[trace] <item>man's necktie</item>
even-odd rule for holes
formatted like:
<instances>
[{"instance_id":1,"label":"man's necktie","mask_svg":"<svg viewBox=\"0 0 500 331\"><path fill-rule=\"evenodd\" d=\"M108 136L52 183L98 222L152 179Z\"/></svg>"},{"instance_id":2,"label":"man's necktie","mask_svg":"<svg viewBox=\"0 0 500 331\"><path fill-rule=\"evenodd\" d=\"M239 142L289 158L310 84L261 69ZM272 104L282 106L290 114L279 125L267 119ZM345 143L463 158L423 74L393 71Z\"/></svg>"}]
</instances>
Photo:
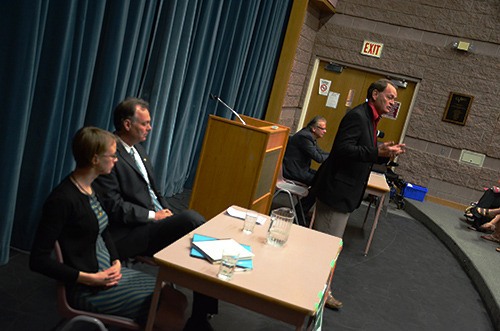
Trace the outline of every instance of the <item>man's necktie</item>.
<instances>
[{"instance_id":1,"label":"man's necktie","mask_svg":"<svg viewBox=\"0 0 500 331\"><path fill-rule=\"evenodd\" d=\"M147 183L148 187L148 190L152 200L155 210L156 211L164 209L160 203L155 193L152 189L146 169L141 159L140 160L140 155L136 152L134 148L131 148L130 152L131 156L135 162L140 171L140 172Z\"/></svg>"}]
</instances>

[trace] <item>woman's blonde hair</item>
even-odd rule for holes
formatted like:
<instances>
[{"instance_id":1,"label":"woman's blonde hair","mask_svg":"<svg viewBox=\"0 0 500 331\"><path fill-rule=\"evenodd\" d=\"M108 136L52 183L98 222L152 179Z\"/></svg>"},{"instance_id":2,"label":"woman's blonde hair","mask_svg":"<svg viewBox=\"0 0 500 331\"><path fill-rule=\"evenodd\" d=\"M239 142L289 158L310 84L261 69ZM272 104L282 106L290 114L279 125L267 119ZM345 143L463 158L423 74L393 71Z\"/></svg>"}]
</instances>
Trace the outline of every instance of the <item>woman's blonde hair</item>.
<instances>
[{"instance_id":1,"label":"woman's blonde hair","mask_svg":"<svg viewBox=\"0 0 500 331\"><path fill-rule=\"evenodd\" d=\"M72 150L74 158L75 159L77 168L82 168L92 166L92 160L95 155L101 155L106 152L111 142L116 140L115 136L111 133L105 130L95 127L84 127L79 129L74 136L72 143Z\"/></svg>"}]
</instances>

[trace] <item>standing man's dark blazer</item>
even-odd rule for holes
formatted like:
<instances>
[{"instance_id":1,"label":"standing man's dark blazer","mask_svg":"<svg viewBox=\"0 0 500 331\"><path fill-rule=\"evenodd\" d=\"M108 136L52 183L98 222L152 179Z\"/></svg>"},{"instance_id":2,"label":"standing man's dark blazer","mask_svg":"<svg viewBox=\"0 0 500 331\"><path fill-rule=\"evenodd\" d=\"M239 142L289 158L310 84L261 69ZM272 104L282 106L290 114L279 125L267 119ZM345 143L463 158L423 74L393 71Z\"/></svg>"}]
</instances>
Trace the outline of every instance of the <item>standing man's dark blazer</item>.
<instances>
[{"instance_id":1,"label":"standing man's dark blazer","mask_svg":"<svg viewBox=\"0 0 500 331\"><path fill-rule=\"evenodd\" d=\"M373 115L369 103L364 103L349 111L342 119L329 157L321 166L318 171L313 190L320 201L340 212L349 213L358 208L361 203L373 163L378 160L378 151L374 135Z\"/></svg>"}]
</instances>

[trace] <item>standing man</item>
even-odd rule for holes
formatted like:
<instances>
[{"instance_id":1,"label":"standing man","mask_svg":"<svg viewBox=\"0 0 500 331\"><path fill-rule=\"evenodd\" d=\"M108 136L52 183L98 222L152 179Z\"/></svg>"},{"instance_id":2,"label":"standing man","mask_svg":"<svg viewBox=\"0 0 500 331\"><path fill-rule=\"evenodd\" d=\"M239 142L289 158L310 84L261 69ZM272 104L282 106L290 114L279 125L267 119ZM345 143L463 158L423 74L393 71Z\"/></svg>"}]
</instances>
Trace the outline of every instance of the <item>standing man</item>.
<instances>
[{"instance_id":1,"label":"standing man","mask_svg":"<svg viewBox=\"0 0 500 331\"><path fill-rule=\"evenodd\" d=\"M291 137L288 142L283 161L283 177L303 183L309 186L312 185L316 171L310 168L312 160L321 163L326 160L329 154L317 146L317 139L321 138L325 135L327 122L325 118L321 116L315 116L306 126Z\"/></svg>"},{"instance_id":2,"label":"standing man","mask_svg":"<svg viewBox=\"0 0 500 331\"><path fill-rule=\"evenodd\" d=\"M109 229L121 260L142 255L151 256L199 226L205 222L204 218L195 211L187 210L175 215L168 209L166 200L160 192L156 184L152 165L146 152L140 143L144 142L152 128L149 110L149 105L146 101L135 98L128 98L120 103L114 110L113 119L118 142L115 156L118 160L110 174L98 177L95 182L96 188L102 199L103 204L110 221ZM207 314L217 314L217 300L194 293L193 312L187 326L197 330L212 329L207 320Z\"/></svg>"},{"instance_id":3,"label":"standing man","mask_svg":"<svg viewBox=\"0 0 500 331\"><path fill-rule=\"evenodd\" d=\"M318 172L313 190L316 195L316 212L313 229L342 238L350 213L360 206L366 188L373 163L380 157L391 158L405 152L403 144L394 144L394 142L386 142L376 145L377 125L382 115L390 112L397 96L396 86L390 81L386 79L381 79L371 84L367 93L367 101L346 113L341 122L329 157L321 166ZM327 307L338 308L343 307L341 302L333 298L330 293L327 302Z\"/></svg>"}]
</instances>

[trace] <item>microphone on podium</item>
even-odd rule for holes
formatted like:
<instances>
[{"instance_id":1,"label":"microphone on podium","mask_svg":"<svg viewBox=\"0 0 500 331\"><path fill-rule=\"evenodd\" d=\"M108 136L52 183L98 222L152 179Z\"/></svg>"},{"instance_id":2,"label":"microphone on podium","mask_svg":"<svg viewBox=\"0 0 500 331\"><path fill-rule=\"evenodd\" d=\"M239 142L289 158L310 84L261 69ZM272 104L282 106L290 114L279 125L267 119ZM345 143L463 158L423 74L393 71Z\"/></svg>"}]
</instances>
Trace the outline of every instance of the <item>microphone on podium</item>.
<instances>
[{"instance_id":1,"label":"microphone on podium","mask_svg":"<svg viewBox=\"0 0 500 331\"><path fill-rule=\"evenodd\" d=\"M377 130L377 138L384 138L385 134L383 131Z\"/></svg>"},{"instance_id":2,"label":"microphone on podium","mask_svg":"<svg viewBox=\"0 0 500 331\"><path fill-rule=\"evenodd\" d=\"M222 104L227 108L240 120L242 124L246 125L246 123L240 116L236 111L229 106L222 100L216 95L215 95L211 93L210 96L210 98L216 101L221 103Z\"/></svg>"}]
</instances>

